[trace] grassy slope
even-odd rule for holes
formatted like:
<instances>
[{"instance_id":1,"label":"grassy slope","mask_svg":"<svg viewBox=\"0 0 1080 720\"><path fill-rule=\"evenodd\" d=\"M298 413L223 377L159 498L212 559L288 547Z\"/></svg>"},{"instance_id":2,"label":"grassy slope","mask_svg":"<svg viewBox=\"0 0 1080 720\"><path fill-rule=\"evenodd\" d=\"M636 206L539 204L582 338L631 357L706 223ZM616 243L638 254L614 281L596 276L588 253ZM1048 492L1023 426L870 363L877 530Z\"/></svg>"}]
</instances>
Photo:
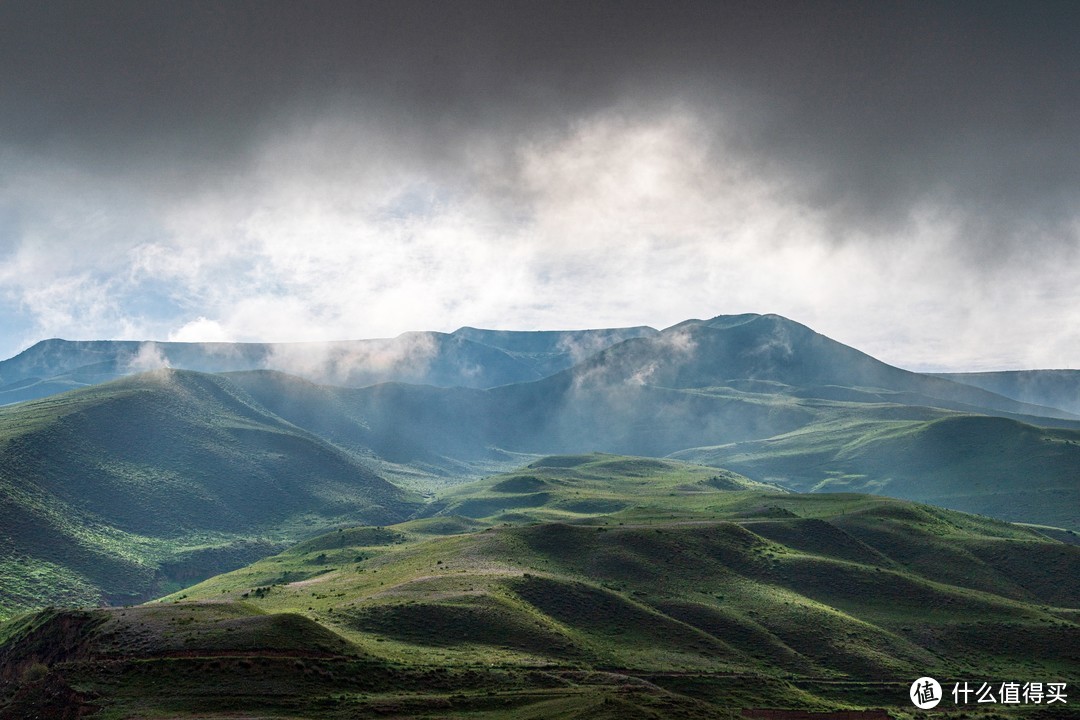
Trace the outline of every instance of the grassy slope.
<instances>
[{"instance_id":1,"label":"grassy slope","mask_svg":"<svg viewBox=\"0 0 1080 720\"><path fill-rule=\"evenodd\" d=\"M1075 431L1043 429L1008 420L958 415L955 411L907 405L895 392L827 386L797 388L772 380L731 381L728 386L681 389L581 381L566 373L538 383L484 391L392 385L356 390L325 387L272 372L242 373L221 378L174 372L159 375L179 381L147 386L145 377L0 410L0 483L4 483L3 532L10 541L0 562L7 576L2 603L8 611L49 602L80 602L138 596L170 581L183 582L260 557L277 543L339 522L391 521L398 493L369 470L419 488L521 462L522 454L494 449L494 444L528 453L599 446L661 454L696 441L733 437L737 442L678 455L802 489L883 492L985 514L1076 529L1079 525L1076 474L1080 437Z\"/></svg>"},{"instance_id":2,"label":"grassy slope","mask_svg":"<svg viewBox=\"0 0 1080 720\"><path fill-rule=\"evenodd\" d=\"M901 392L828 386L795 387L772 380L730 380L728 385L685 389L579 380L567 372L538 382L489 390L445 389L394 384L351 390L316 385L278 373L231 374L228 378L279 415L335 443L383 459L387 473L435 486L457 478L505 469L526 454L602 450L681 458L733 469L752 477L800 490L846 490L887 494L1008 519L1079 528L1080 485L1076 484L1080 431L1039 427L1011 419L984 417L928 405L933 399Z\"/></svg>"},{"instance_id":3,"label":"grassy slope","mask_svg":"<svg viewBox=\"0 0 1080 720\"><path fill-rule=\"evenodd\" d=\"M384 530L341 531L185 592L192 598L243 593L294 572L300 585L278 584L253 601L269 608L309 607L316 617L337 624L346 635L356 623L384 629L383 653L397 634L404 659L411 653L408 622L385 622L379 611L431 618L409 604L459 605L486 617L488 607L529 610L525 617L564 639L562 648L545 645L506 650L539 658L574 651L626 667L671 667L674 656L689 668L734 661L715 646L719 660L677 636L666 658L656 647L671 643L660 636L644 638L645 656L636 658L632 637L625 643L603 635L611 619L587 618L560 627L558 616L590 604L572 600L580 594L612 605L612 612L646 613L644 626L661 622L657 607L666 603L699 605L749 631L759 626L798 645L799 622L786 627L784 616L822 613L823 623L841 612L867 624L867 646L836 650L838 667L821 658L791 659L822 672L848 672L842 664L885 646L929 660L903 636L883 642L881 631L898 636L906 626L924 624L927 605L943 608L937 620L946 625L967 614L1025 624L1053 623L1055 630L1066 626L1046 612L1046 606L1078 607L1080 551L1026 528L890 499L845 495L805 496L771 492L738 476L683 464L606 456L544 459L520 471L450 492L443 516ZM440 652L476 661L498 651L420 628L416 635L448 648ZM477 515L484 509L493 511L482 518L461 518L462 509ZM491 530L476 532L476 522L498 523ZM536 614L537 603L547 602L547 620Z\"/></svg>"},{"instance_id":4,"label":"grassy slope","mask_svg":"<svg viewBox=\"0 0 1080 720\"><path fill-rule=\"evenodd\" d=\"M484 433L485 417L490 408L482 401L483 391L459 388L441 388L392 383L361 389L345 388L316 384L298 377L274 371L251 371L225 374L227 379L276 415L340 447L368 458L387 476L406 485L426 490L514 467L526 461L522 455L493 449Z\"/></svg>"},{"instance_id":5,"label":"grassy slope","mask_svg":"<svg viewBox=\"0 0 1080 720\"><path fill-rule=\"evenodd\" d=\"M342 522L403 520L412 511L408 496L338 449L259 408L237 388L217 377L174 371L153 373L0 410L0 534L3 538L0 566L5 580L0 591L0 615L46 603L91 603L103 598L114 602L141 597L263 556L282 543Z\"/></svg>"},{"instance_id":6,"label":"grassy slope","mask_svg":"<svg viewBox=\"0 0 1080 720\"><path fill-rule=\"evenodd\" d=\"M673 457L730 468L759 479L781 479L785 486L800 491L851 491L880 493L1018 521L1028 521L1080 531L1080 431L1038 427L1003 418L957 415L926 421L875 421L841 420L813 424L793 432L766 439L681 451Z\"/></svg>"},{"instance_id":7,"label":"grassy slope","mask_svg":"<svg viewBox=\"0 0 1080 720\"><path fill-rule=\"evenodd\" d=\"M915 424L978 411L1010 415L1037 410L978 389L893 368L780 317L748 315L689 322L662 332L619 342L572 368L539 381L483 390L387 384L357 390L320 386L276 372L236 373L228 378L265 409L339 447L368 458L379 473L419 489L505 469L529 455L600 450L658 456L705 448L682 456L736 468L755 477L794 478L792 487L881 491L1018 520L1075 526L1068 507L1076 507L1068 447L1030 447L998 464L995 444L986 452L960 455L940 442L926 443L931 461L953 454L928 472L899 477L915 454L898 446L897 437L873 443L874 436L916 429ZM501 352L559 353L563 343L611 342L622 336L476 332ZM1022 446L1025 432L1020 424L1000 424L991 436L1005 446ZM46 370L60 362L47 353L28 354ZM939 486L959 480L966 486L939 493ZM470 355L448 350L444 364ZM1068 419L1032 421L1074 426ZM965 433L954 433L951 441L966 443ZM346 352L331 363L346 362L352 355ZM456 335L447 337L468 346L470 341Z\"/></svg>"},{"instance_id":8,"label":"grassy slope","mask_svg":"<svg viewBox=\"0 0 1080 720\"><path fill-rule=\"evenodd\" d=\"M389 710L417 716L586 717L605 709L633 717L726 717L742 706L767 705L819 709L867 704L905 706L907 685L913 677L1068 680L1080 669L1080 548L1051 540L1033 529L888 498L841 494L799 495L775 491L728 472L667 461L596 455L546 458L518 471L452 490L442 499L442 514L393 526L344 529L319 537L249 567L217 577L134 613L112 635L143 638L141 648L110 674L53 657L80 692L104 694L108 717L203 710L207 693L215 696L214 710L261 708L270 715L290 708L295 717L365 717ZM222 641L222 614L290 619L289 630L274 648ZM9 625L0 663L10 675L26 671L33 634ZM69 655L84 660L114 652L95 641ZM171 687L148 693L149 681L167 672ZM96 627L118 627L115 610ZM300 629L305 618L330 631ZM183 646L205 660L176 657ZM214 662L228 677L213 677L206 668ZM281 660L290 653L303 657L290 666Z\"/></svg>"}]
</instances>

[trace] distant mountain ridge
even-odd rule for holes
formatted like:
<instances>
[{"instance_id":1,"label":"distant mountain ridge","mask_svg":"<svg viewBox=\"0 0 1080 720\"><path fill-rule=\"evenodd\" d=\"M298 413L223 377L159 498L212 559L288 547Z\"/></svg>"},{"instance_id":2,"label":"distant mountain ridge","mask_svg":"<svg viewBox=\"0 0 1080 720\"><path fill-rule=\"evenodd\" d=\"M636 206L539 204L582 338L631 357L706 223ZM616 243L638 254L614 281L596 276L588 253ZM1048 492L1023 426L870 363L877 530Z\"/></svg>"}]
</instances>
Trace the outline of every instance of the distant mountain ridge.
<instances>
[{"instance_id":1,"label":"distant mountain ridge","mask_svg":"<svg viewBox=\"0 0 1080 720\"><path fill-rule=\"evenodd\" d=\"M688 322L652 337L625 340L566 370L538 381L486 389L442 388L391 383L356 389L317 386L280 373L234 373L227 378L273 412L342 446L400 463L447 473L460 472L461 463L490 461L501 453L581 453L596 450L663 457L672 454L804 490L852 490L884 493L1012 519L1080 527L1080 490L1074 472L1080 459L1080 423L1065 413L1019 403L980 389L897 369L775 315ZM924 481L919 473L937 478L961 477L973 485L967 491L953 483L947 492ZM912 444L932 450L919 472L907 471ZM991 428L995 447L978 441ZM1014 446L1017 454L988 455ZM986 416L1004 419L988 426Z\"/></svg>"},{"instance_id":2,"label":"distant mountain ridge","mask_svg":"<svg viewBox=\"0 0 1080 720\"><path fill-rule=\"evenodd\" d=\"M970 386L900 369L820 334L799 323L777 315L720 316L707 321L685 321L651 337L641 338L606 349L571 371L593 383L599 371L609 379L621 375L652 385L679 388L710 387L732 379L778 382L795 387L824 387L875 388L916 394L946 402L1013 413L1076 420L1080 417L1054 408L1019 402L992 392L975 390Z\"/></svg>"},{"instance_id":3,"label":"distant mountain ridge","mask_svg":"<svg viewBox=\"0 0 1080 720\"><path fill-rule=\"evenodd\" d=\"M149 370L165 367L211 373L263 369L279 370L317 382L356 388L383 382L405 382L446 387L487 387L539 379L568 367L600 349L629 338L659 333L644 326L598 330L526 332L484 330L466 327L451 333L411 332L387 339L298 343L197 343L142 341L71 341L59 339L43 340L12 358L0 362L0 405L37 398Z\"/></svg>"},{"instance_id":4,"label":"distant mountain ridge","mask_svg":"<svg viewBox=\"0 0 1080 720\"><path fill-rule=\"evenodd\" d=\"M801 386L812 380L822 384L910 390L915 374L928 379L917 381L920 393L943 400L1017 414L1080 420L1080 370L1053 370L917 374L887 365L864 354L856 377L849 362L829 372L829 348L807 365L805 344L795 364L787 350L792 334L840 345L782 316L747 314L688 320L661 331L647 326L571 331L508 331L462 327L452 333L410 332L386 339L297 343L268 343L44 340L0 364L0 405L38 398L162 367L213 373L270 369L301 377L316 383L344 387L363 387L389 382L481 389L539 380L569 369L626 340L650 340L659 351L679 350L679 339L690 339L700 327L760 334L753 324L773 324L771 339L751 352L728 353L703 364L700 352L693 363L667 362L668 369L681 367L677 377L662 378L681 387L693 387L718 379L706 375L720 368L733 379L766 379L787 367L786 378ZM1015 402L958 389L956 384L977 388ZM634 363L635 353L624 351L619 363ZM644 360L633 372L653 372Z\"/></svg>"},{"instance_id":5,"label":"distant mountain ridge","mask_svg":"<svg viewBox=\"0 0 1080 720\"><path fill-rule=\"evenodd\" d=\"M1030 370L960 373L937 373L938 377L981 388L1023 402L1056 408L1075 414L1080 413L1080 370L1066 369L1048 369L1044 370Z\"/></svg>"}]
</instances>

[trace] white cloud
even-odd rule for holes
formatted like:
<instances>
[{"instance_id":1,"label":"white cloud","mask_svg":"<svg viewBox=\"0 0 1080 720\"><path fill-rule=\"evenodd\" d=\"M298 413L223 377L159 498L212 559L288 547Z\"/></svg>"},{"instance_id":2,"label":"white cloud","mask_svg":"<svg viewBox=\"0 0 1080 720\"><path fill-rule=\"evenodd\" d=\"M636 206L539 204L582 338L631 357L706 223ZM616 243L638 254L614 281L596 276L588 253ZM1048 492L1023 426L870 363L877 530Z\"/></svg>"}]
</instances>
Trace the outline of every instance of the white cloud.
<instances>
[{"instance_id":1,"label":"white cloud","mask_svg":"<svg viewBox=\"0 0 1080 720\"><path fill-rule=\"evenodd\" d=\"M186 195L94 188L94 177L37 175L35 190L0 188L4 203L31 209L0 271L3 303L29 315L41 336L167 338L188 341L291 341L389 337L408 330L451 330L461 325L530 329L650 324L661 327L692 317L741 312L778 312L898 365L926 368L1076 365L1080 352L1077 254L1025 258L1010 266L971 271L956 248L967 223L944 207L913 207L902 227L878 228L878 236L839 228L827 209L811 207L779 171L764 172L734 150L740 143L723 119L676 107L664 113L637 114L613 108L553 131L508 138L472 139L430 164L410 150L408 134L346 117L269 136L246 170L193 187Z\"/></svg>"},{"instance_id":2,"label":"white cloud","mask_svg":"<svg viewBox=\"0 0 1080 720\"><path fill-rule=\"evenodd\" d=\"M168 334L168 340L172 342L200 342L204 343L217 342L231 342L232 338L217 321L201 316L184 325L175 331Z\"/></svg>"},{"instance_id":3,"label":"white cloud","mask_svg":"<svg viewBox=\"0 0 1080 720\"><path fill-rule=\"evenodd\" d=\"M138 352L128 361L128 369L132 372L144 372L162 369L171 367L169 362L157 344L153 342L140 343Z\"/></svg>"}]
</instances>

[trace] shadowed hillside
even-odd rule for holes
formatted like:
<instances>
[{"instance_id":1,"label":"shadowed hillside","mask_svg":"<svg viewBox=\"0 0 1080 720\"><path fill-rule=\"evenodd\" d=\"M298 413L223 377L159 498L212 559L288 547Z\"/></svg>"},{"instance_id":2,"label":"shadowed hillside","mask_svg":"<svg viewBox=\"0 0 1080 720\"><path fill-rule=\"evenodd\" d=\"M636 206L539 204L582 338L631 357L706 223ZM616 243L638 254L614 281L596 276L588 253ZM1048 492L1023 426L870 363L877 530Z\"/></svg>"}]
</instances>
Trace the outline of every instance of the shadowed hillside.
<instances>
[{"instance_id":1,"label":"shadowed hillside","mask_svg":"<svg viewBox=\"0 0 1080 720\"><path fill-rule=\"evenodd\" d=\"M1080 431L1042 428L1002 418L960 415L927 422L828 423L771 438L676 452L678 458L733 469L759 479L771 479L798 491L836 492L841 491L874 492L1017 521L1030 521L1080 530Z\"/></svg>"},{"instance_id":2,"label":"shadowed hillside","mask_svg":"<svg viewBox=\"0 0 1080 720\"><path fill-rule=\"evenodd\" d=\"M1077 421L1017 413L1043 411L970 387L893 368L789 321L771 316L737 316L683 324L652 337L631 339L611 347L572 368L539 381L487 389L439 388L392 383L351 390L311 385L277 373L237 373L229 378L273 412L339 445L439 475L476 475L478 468L491 469L519 454L610 452L679 457L735 469L751 477L802 490L851 490L881 492L1011 519L1077 527L1074 443L1080 442ZM1009 418L999 422L983 418L988 415Z\"/></svg>"},{"instance_id":3,"label":"shadowed hillside","mask_svg":"<svg viewBox=\"0 0 1080 720\"><path fill-rule=\"evenodd\" d=\"M258 558L282 542L342 521L390 522L407 518L415 506L404 493L341 450L258 407L243 391L217 376L164 370L0 410L0 481L5 501L0 508L5 583L0 590L0 607L6 612L47 602L141 599L173 582L187 581Z\"/></svg>"}]
</instances>

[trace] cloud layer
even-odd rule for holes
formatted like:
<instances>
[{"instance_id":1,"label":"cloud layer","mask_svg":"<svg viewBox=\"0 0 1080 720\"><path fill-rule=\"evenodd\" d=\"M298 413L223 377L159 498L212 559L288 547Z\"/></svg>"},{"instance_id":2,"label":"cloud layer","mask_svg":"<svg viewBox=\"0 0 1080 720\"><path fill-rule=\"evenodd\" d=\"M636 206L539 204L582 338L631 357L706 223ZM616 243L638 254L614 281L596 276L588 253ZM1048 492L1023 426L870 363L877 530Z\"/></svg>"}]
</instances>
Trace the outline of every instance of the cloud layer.
<instances>
[{"instance_id":1,"label":"cloud layer","mask_svg":"<svg viewBox=\"0 0 1080 720\"><path fill-rule=\"evenodd\" d=\"M1071 4L731 3L113 3L73 3L5 3L0 17L0 229L0 328L5 356L42 337L284 341L388 336L412 329L451 330L461 325L528 329L674 323L686 318L748 311L781 313L896 364L921 370L1080 365L1080 157L1077 12Z\"/></svg>"}]
</instances>

